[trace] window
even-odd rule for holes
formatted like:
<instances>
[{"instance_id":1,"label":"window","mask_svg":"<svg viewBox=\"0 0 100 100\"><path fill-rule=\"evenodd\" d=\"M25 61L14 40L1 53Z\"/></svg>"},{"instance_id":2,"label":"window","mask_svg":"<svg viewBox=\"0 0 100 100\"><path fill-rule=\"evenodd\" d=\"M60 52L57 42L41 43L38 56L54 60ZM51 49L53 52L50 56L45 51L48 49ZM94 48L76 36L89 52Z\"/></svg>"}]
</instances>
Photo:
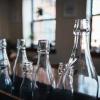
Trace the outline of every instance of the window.
<instances>
[{"instance_id":1,"label":"window","mask_svg":"<svg viewBox=\"0 0 100 100\"><path fill-rule=\"evenodd\" d=\"M91 39L91 45L92 49L91 47L92 50L98 52L96 53L100 53L100 0L92 0L92 4L91 2L92 6L92 26Z\"/></svg>"},{"instance_id":2,"label":"window","mask_svg":"<svg viewBox=\"0 0 100 100\"><path fill-rule=\"evenodd\" d=\"M51 45L51 46L55 46L55 39L56 23L56 0L23 0L23 11L22 9L23 13L23 36L26 40L27 41L26 43L27 47L28 47L32 46L30 45L37 46L38 42L38 40L42 39L46 39L49 40L49 41Z\"/></svg>"}]
</instances>

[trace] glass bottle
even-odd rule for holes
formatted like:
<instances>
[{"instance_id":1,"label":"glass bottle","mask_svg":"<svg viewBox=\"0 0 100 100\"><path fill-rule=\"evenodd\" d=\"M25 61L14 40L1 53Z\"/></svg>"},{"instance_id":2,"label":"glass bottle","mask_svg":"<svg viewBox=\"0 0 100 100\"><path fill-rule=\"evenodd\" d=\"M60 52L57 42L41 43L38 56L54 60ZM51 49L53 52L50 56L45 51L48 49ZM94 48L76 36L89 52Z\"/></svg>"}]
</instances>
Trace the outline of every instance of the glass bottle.
<instances>
[{"instance_id":1,"label":"glass bottle","mask_svg":"<svg viewBox=\"0 0 100 100\"><path fill-rule=\"evenodd\" d=\"M74 30L74 44L71 55L68 62L65 66L65 71L62 75L62 79L63 87L64 89L69 90L71 91L73 95L73 99L76 100L96 100L98 95L98 90L99 88L97 74L91 58L89 44L89 35L90 37L89 31L90 33L89 23L87 19L79 19L75 21ZM70 89L69 87L70 85Z\"/></svg>"},{"instance_id":2,"label":"glass bottle","mask_svg":"<svg viewBox=\"0 0 100 100\"><path fill-rule=\"evenodd\" d=\"M50 45L48 41L46 40L39 40L38 43L38 51L37 49L38 53L38 58L37 65L35 69L36 71L35 70L36 75L35 76L35 80L37 84L33 86L37 86L37 88L35 87L36 88L35 95L35 99L37 99L37 98L42 100L43 98L43 100L47 99L47 95L49 94L51 88L55 88L56 87L55 80L52 69L50 64L49 57Z\"/></svg>"},{"instance_id":3,"label":"glass bottle","mask_svg":"<svg viewBox=\"0 0 100 100\"><path fill-rule=\"evenodd\" d=\"M11 93L12 87L12 82L10 78L11 71L10 64L7 54L6 49L7 42L6 44L6 39L0 39L0 89L7 92Z\"/></svg>"},{"instance_id":4,"label":"glass bottle","mask_svg":"<svg viewBox=\"0 0 100 100\"><path fill-rule=\"evenodd\" d=\"M69 92L73 92L73 86L72 88L73 83L72 85L73 79L72 77L74 76L72 76L73 72L73 70L71 66L72 64L73 66L73 63L77 60L76 55L77 48L78 44L79 35L76 34L79 34L79 27L80 23L79 25L79 19L78 19L76 20L75 20L73 32L74 34L74 42L72 50L71 55L68 61L68 63L62 65L63 64L59 64L59 67L61 66L63 67L62 72L61 74L60 72L59 80L57 84L57 88L62 89L72 90ZM58 71L59 69L58 67Z\"/></svg>"},{"instance_id":5,"label":"glass bottle","mask_svg":"<svg viewBox=\"0 0 100 100\"><path fill-rule=\"evenodd\" d=\"M79 27L80 25L79 30L79 34L77 32L78 37L79 36L77 50L76 49L76 54L75 54L77 59L76 63L73 64L74 73L73 78L73 88L75 93L79 92L80 93L85 95L85 96L87 95L86 99L89 98L96 100L95 99L97 98L98 92L98 80L96 71L94 66L93 63L90 52L89 42L90 34L90 28L89 21L86 19L80 19L79 24L80 24ZM76 81L77 79L77 83Z\"/></svg>"},{"instance_id":6,"label":"glass bottle","mask_svg":"<svg viewBox=\"0 0 100 100\"><path fill-rule=\"evenodd\" d=\"M33 96L33 81L32 83L33 79L33 75L32 77L33 73L33 67L32 62L25 62L23 65L23 74L22 72L23 76L22 83L21 82L20 91L20 96L22 99L26 100L30 99L28 100L32 100Z\"/></svg>"},{"instance_id":7,"label":"glass bottle","mask_svg":"<svg viewBox=\"0 0 100 100\"><path fill-rule=\"evenodd\" d=\"M23 74L23 64L28 61L27 57L26 50L25 40L23 39L18 39L17 42L17 54L14 65L13 70L13 81L14 91L13 91L15 95L15 92L18 97L19 93L18 95L19 92L19 89L22 82Z\"/></svg>"}]
</instances>

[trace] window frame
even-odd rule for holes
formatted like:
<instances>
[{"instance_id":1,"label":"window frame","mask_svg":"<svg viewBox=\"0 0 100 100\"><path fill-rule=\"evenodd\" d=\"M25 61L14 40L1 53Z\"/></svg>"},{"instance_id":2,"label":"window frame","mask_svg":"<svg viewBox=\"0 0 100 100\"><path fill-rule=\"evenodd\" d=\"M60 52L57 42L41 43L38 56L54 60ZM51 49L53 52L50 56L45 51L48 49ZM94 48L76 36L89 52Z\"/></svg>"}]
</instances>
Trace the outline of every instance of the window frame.
<instances>
[{"instance_id":1,"label":"window frame","mask_svg":"<svg viewBox=\"0 0 100 100\"><path fill-rule=\"evenodd\" d=\"M33 40L34 34L34 27L33 29L34 26L35 21L36 22L40 22L51 21L55 21L56 22L56 15L55 18L48 18L38 19L34 19L34 14L32 14L31 28L31 48L35 48L33 49L36 50L38 45L36 45L33 43L34 39ZM50 43L50 51L55 52L56 50L55 51L55 46L52 46ZM32 13L34 8L33 9L34 4L33 6L34 3L34 0L31 0L32 6ZM55 25L55 36L56 34L56 24ZM55 8L56 8L56 4L55 3ZM56 35L55 38L56 40ZM55 10L56 10L56 9L55 9Z\"/></svg>"},{"instance_id":2,"label":"window frame","mask_svg":"<svg viewBox=\"0 0 100 100\"><path fill-rule=\"evenodd\" d=\"M91 2L88 4L86 5L91 7L89 7L89 14L87 9L87 13L86 16L89 18L90 22L90 45L91 55L94 57L98 58L99 57L100 59L100 52L97 53L95 49L94 51L93 48L91 44L92 38L92 26L93 20L93 16L100 16L100 14L93 14L93 8L92 10L93 6L93 0L86 0ZM87 3L88 3L88 2L87 1Z\"/></svg>"}]
</instances>

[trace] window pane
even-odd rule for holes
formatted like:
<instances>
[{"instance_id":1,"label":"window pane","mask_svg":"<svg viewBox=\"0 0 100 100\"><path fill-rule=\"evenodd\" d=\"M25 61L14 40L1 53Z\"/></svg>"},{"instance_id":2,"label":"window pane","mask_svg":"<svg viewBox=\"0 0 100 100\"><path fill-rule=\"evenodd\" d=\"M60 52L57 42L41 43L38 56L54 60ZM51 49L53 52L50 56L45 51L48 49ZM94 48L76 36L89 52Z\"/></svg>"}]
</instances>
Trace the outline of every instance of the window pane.
<instances>
[{"instance_id":1,"label":"window pane","mask_svg":"<svg viewBox=\"0 0 100 100\"><path fill-rule=\"evenodd\" d=\"M55 12L56 8L56 0L33 0L33 6L34 4L33 8L33 12L34 20L37 20L40 19L38 20L43 19L48 19L55 18L56 14L56 10Z\"/></svg>"},{"instance_id":2,"label":"window pane","mask_svg":"<svg viewBox=\"0 0 100 100\"><path fill-rule=\"evenodd\" d=\"M22 19L23 25L22 23L23 27L23 37L27 42L26 43L26 47L30 47L31 45L31 37L30 39L31 35L31 30L30 26L32 26L30 24L32 20L31 18L32 14L31 9L31 0L22 0Z\"/></svg>"},{"instance_id":3,"label":"window pane","mask_svg":"<svg viewBox=\"0 0 100 100\"><path fill-rule=\"evenodd\" d=\"M93 47L100 48L100 16L93 16L92 21L93 19L92 24L92 32L91 45Z\"/></svg>"},{"instance_id":4,"label":"window pane","mask_svg":"<svg viewBox=\"0 0 100 100\"><path fill-rule=\"evenodd\" d=\"M93 7L92 11L94 11L92 13L93 15L98 14L100 14L100 0L93 0Z\"/></svg>"},{"instance_id":5,"label":"window pane","mask_svg":"<svg viewBox=\"0 0 100 100\"><path fill-rule=\"evenodd\" d=\"M50 43L54 43L55 41L55 25L56 27L55 23L56 24L55 20L52 20L48 21L50 20L46 21L48 20L44 21L34 22L34 29L33 27L34 32L33 35L34 35L34 39L33 44L37 45L38 44L38 40L42 39L46 39L49 40Z\"/></svg>"}]
</instances>

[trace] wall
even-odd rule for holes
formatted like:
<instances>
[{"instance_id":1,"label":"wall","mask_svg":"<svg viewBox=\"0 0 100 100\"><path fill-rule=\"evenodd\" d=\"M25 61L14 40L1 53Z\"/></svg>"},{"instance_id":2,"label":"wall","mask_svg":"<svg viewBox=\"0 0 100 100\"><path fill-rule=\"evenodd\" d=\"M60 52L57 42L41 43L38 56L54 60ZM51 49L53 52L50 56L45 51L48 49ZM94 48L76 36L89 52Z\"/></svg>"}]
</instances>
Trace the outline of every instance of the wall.
<instances>
[{"instance_id":1,"label":"wall","mask_svg":"<svg viewBox=\"0 0 100 100\"><path fill-rule=\"evenodd\" d=\"M12 13L9 13L10 21L9 25L10 23L10 34L11 38L10 41L14 43L16 43L16 41L17 39L22 37L22 0L10 0L9 5L10 8L9 11L10 12ZM12 37L13 37L13 38L12 39Z\"/></svg>"},{"instance_id":2,"label":"wall","mask_svg":"<svg viewBox=\"0 0 100 100\"><path fill-rule=\"evenodd\" d=\"M22 10L21 6L22 8L22 4L21 0L0 0L0 32L1 36L7 38L7 40L8 40L13 43L16 43L16 39L19 38L23 37L22 36Z\"/></svg>"},{"instance_id":3,"label":"wall","mask_svg":"<svg viewBox=\"0 0 100 100\"><path fill-rule=\"evenodd\" d=\"M8 2L10 0L0 0L0 37L4 37L9 38L9 32L10 34L9 25L9 21L8 12L9 14L8 9L9 9Z\"/></svg>"}]
</instances>

